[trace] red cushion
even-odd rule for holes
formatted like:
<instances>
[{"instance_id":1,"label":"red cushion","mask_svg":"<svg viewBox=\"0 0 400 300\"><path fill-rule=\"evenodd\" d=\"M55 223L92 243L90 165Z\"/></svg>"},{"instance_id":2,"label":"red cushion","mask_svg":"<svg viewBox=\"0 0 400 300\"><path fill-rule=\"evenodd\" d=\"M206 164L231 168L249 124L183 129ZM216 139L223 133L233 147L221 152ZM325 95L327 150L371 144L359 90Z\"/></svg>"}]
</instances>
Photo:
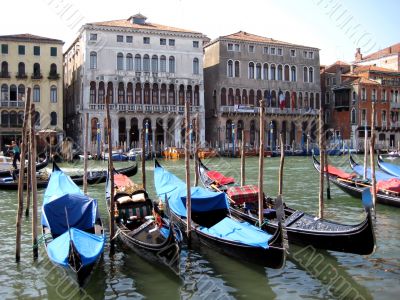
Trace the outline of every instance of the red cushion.
<instances>
[{"instance_id":1,"label":"red cushion","mask_svg":"<svg viewBox=\"0 0 400 300\"><path fill-rule=\"evenodd\" d=\"M207 176L217 184L222 185L231 184L235 182L234 178L230 177L226 177L220 173L216 171L207 171Z\"/></svg>"},{"instance_id":2,"label":"red cushion","mask_svg":"<svg viewBox=\"0 0 400 300\"><path fill-rule=\"evenodd\" d=\"M377 190L387 190L393 192L400 193L400 179L392 178L393 179L386 180L382 180L378 181L376 186Z\"/></svg>"},{"instance_id":3,"label":"red cushion","mask_svg":"<svg viewBox=\"0 0 400 300\"><path fill-rule=\"evenodd\" d=\"M258 200L258 195L259 191L258 186L254 185L247 185L243 186L235 186L229 187L227 191L227 195L237 204L241 204L245 202L257 202Z\"/></svg>"}]
</instances>

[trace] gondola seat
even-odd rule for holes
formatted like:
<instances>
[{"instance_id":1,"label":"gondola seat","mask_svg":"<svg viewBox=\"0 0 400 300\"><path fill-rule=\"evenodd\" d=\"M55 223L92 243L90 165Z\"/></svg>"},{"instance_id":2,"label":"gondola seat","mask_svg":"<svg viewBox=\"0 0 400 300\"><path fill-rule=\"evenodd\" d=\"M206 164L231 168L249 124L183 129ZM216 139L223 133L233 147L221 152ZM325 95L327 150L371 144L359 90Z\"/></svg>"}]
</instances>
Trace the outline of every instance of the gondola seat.
<instances>
[{"instance_id":1,"label":"gondola seat","mask_svg":"<svg viewBox=\"0 0 400 300\"><path fill-rule=\"evenodd\" d=\"M140 220L148 216L152 215L152 205L151 200L147 199L144 193L139 193L132 195L116 195L116 207L117 205L119 219L124 221L124 222L136 220Z\"/></svg>"}]
</instances>

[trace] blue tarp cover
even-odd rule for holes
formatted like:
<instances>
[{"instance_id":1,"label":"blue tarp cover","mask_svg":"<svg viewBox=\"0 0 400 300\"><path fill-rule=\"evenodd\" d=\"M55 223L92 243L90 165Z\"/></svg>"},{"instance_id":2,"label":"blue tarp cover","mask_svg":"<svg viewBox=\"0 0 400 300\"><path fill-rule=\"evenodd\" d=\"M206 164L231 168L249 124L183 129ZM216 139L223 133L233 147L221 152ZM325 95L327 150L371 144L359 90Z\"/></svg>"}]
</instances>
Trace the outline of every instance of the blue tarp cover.
<instances>
[{"instance_id":1,"label":"blue tarp cover","mask_svg":"<svg viewBox=\"0 0 400 300\"><path fill-rule=\"evenodd\" d=\"M375 174L376 178L377 181L382 180L388 180L394 178L395 176L387 174L378 170L375 170ZM364 166L360 165L356 165L353 169L355 172L361 176L363 176L364 172ZM369 168L367 168L367 178L370 179L371 179L371 169Z\"/></svg>"},{"instance_id":2,"label":"blue tarp cover","mask_svg":"<svg viewBox=\"0 0 400 300\"><path fill-rule=\"evenodd\" d=\"M394 176L399 177L400 177L400 166L393 164L385 162L382 161L380 164L381 168L386 172Z\"/></svg>"},{"instance_id":3,"label":"blue tarp cover","mask_svg":"<svg viewBox=\"0 0 400 300\"><path fill-rule=\"evenodd\" d=\"M271 235L252 225L247 222L241 222L233 220L227 217L221 221L213 226L209 228L204 227L200 229L203 232L210 235L227 240L233 241L252 246L261 247L267 250L268 246L268 243L272 236Z\"/></svg>"},{"instance_id":4,"label":"blue tarp cover","mask_svg":"<svg viewBox=\"0 0 400 300\"><path fill-rule=\"evenodd\" d=\"M99 236L85 232L75 228L70 229L71 238L74 243L76 249L79 253L81 257L83 265L87 265L95 262L103 250L105 241L104 236ZM49 258L54 262L63 266L68 266L68 257L70 245L70 238L68 231L58 237L48 244L47 250Z\"/></svg>"},{"instance_id":5,"label":"blue tarp cover","mask_svg":"<svg viewBox=\"0 0 400 300\"><path fill-rule=\"evenodd\" d=\"M157 194L164 200L164 195L167 195L170 207L178 216L186 217L186 184L177 177L164 169L165 168L156 167L154 173L154 180ZM191 187L191 202L192 212L204 212L219 209L227 209L229 204L228 203L225 193L212 192L206 189L199 187Z\"/></svg>"}]
</instances>

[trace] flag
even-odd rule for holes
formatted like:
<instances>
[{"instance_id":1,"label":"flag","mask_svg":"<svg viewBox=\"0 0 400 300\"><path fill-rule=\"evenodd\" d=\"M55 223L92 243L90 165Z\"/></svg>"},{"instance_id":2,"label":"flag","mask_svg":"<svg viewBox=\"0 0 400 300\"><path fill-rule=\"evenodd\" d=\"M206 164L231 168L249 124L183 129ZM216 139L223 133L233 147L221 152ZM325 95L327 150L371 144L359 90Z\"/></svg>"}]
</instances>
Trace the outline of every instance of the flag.
<instances>
[{"instance_id":1,"label":"flag","mask_svg":"<svg viewBox=\"0 0 400 300\"><path fill-rule=\"evenodd\" d=\"M279 89L278 95L279 99L279 105L280 109L283 109L285 106L285 97L282 91Z\"/></svg>"}]
</instances>

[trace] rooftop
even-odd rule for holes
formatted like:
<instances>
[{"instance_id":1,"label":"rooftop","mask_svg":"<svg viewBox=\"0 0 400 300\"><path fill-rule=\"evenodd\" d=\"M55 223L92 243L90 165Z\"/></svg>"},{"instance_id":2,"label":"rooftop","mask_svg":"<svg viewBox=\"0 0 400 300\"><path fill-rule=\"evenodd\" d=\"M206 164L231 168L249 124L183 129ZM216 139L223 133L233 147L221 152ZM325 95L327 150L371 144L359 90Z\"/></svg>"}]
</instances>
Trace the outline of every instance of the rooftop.
<instances>
[{"instance_id":1,"label":"rooftop","mask_svg":"<svg viewBox=\"0 0 400 300\"><path fill-rule=\"evenodd\" d=\"M0 36L0 40L7 41L26 42L32 42L51 43L63 44L65 43L61 40L44 37L26 33L25 34L5 35Z\"/></svg>"},{"instance_id":2,"label":"rooftop","mask_svg":"<svg viewBox=\"0 0 400 300\"><path fill-rule=\"evenodd\" d=\"M361 61L378 59L379 58L394 54L396 54L400 53L400 43L398 43L378 51L370 54L363 57Z\"/></svg>"}]
</instances>

